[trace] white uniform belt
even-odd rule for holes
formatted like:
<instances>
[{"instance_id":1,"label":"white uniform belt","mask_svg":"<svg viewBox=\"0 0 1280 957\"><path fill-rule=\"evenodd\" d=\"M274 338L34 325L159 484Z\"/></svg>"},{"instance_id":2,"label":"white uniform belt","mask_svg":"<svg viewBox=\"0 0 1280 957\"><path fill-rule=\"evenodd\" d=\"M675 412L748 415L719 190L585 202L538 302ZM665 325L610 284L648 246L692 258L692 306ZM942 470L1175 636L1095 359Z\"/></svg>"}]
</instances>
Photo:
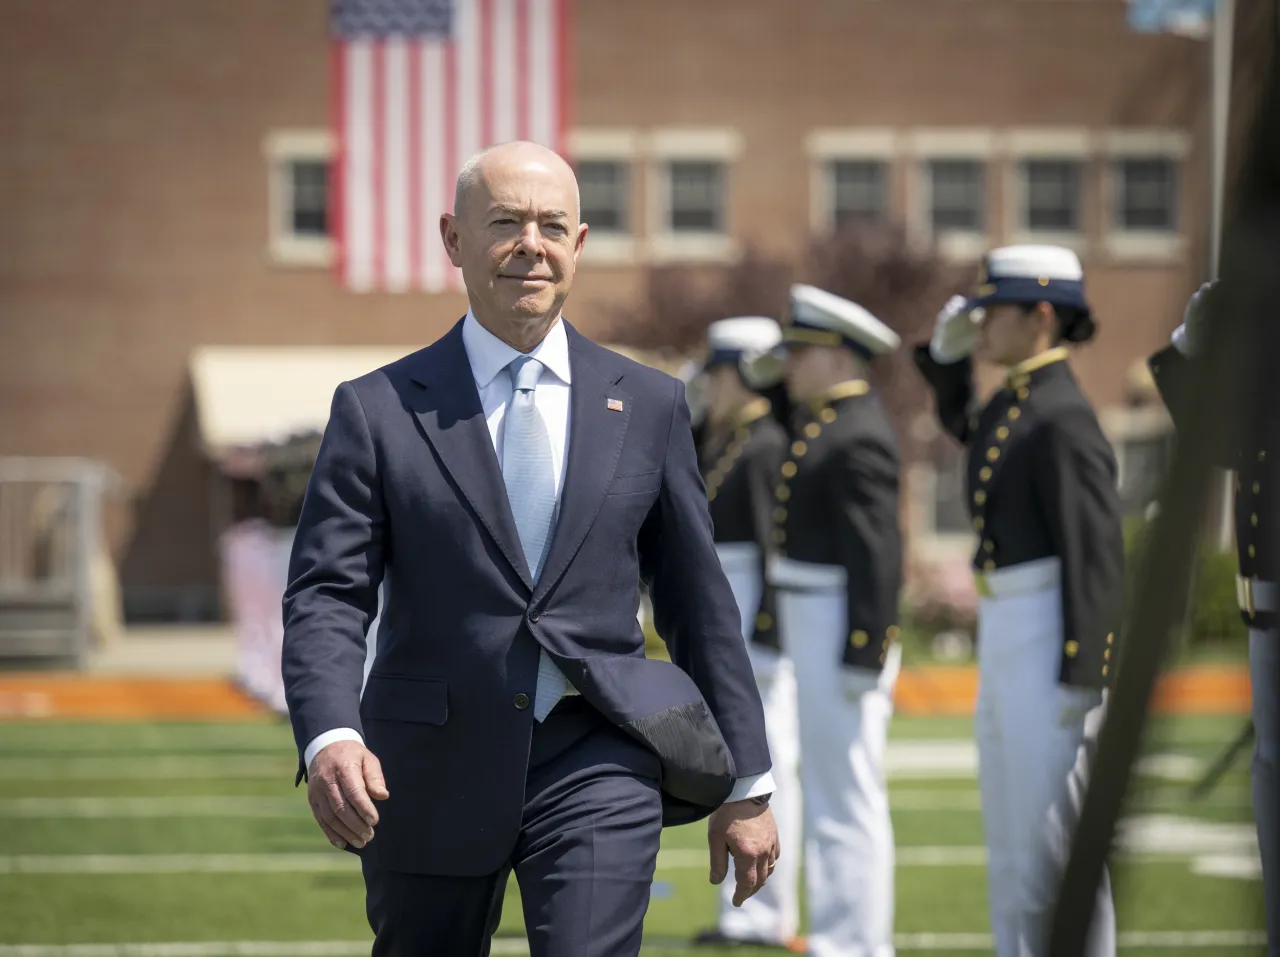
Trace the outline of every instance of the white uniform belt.
<instances>
[{"instance_id":1,"label":"white uniform belt","mask_svg":"<svg viewBox=\"0 0 1280 957\"><path fill-rule=\"evenodd\" d=\"M989 571L975 571L975 582L979 595L989 598L1002 598L1044 591L1058 586L1061 581L1061 561L1056 557L1048 557Z\"/></svg>"},{"instance_id":2,"label":"white uniform belt","mask_svg":"<svg viewBox=\"0 0 1280 957\"><path fill-rule=\"evenodd\" d=\"M1238 605L1241 610L1252 616L1258 612L1275 613L1280 605L1280 587L1276 583L1247 578L1237 575L1236 586Z\"/></svg>"},{"instance_id":3,"label":"white uniform belt","mask_svg":"<svg viewBox=\"0 0 1280 957\"><path fill-rule=\"evenodd\" d=\"M770 558L768 565L768 580L778 588L802 591L835 592L845 591L847 584L847 573L843 567L816 563L804 562L793 559L774 556Z\"/></svg>"},{"instance_id":4,"label":"white uniform belt","mask_svg":"<svg viewBox=\"0 0 1280 957\"><path fill-rule=\"evenodd\" d=\"M760 551L757 545L751 542L734 542L730 543L717 543L715 547L723 570L728 575L759 574L760 566Z\"/></svg>"}]
</instances>

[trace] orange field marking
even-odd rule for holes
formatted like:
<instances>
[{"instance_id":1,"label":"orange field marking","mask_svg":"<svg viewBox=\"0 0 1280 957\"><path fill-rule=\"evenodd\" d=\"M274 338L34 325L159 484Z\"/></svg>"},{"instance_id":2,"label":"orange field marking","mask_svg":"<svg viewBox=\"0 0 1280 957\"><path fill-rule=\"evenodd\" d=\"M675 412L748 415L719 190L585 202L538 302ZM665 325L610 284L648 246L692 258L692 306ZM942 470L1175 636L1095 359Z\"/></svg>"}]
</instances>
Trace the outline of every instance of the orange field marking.
<instances>
[{"instance_id":1,"label":"orange field marking","mask_svg":"<svg viewBox=\"0 0 1280 957\"><path fill-rule=\"evenodd\" d=\"M0 674L0 719L175 720L240 720L267 717L271 711L239 690L231 681L220 678L132 678L100 677L71 674ZM1245 666L1203 665L1168 672L1159 679L1152 708L1159 714L1246 714L1250 706L1249 674ZM922 666L903 669L898 680L895 696L898 713L911 716L964 716L973 714L978 682L976 669L969 666Z\"/></svg>"}]
</instances>

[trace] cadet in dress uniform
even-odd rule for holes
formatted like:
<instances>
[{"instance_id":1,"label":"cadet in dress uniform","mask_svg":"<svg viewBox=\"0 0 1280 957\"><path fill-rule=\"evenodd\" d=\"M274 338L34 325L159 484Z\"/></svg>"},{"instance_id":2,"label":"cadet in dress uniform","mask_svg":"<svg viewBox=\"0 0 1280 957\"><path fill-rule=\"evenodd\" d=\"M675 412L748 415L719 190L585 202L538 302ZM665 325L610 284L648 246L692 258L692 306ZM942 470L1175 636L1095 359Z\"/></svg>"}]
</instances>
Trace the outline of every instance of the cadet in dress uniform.
<instances>
[{"instance_id":1,"label":"cadet in dress uniform","mask_svg":"<svg viewBox=\"0 0 1280 957\"><path fill-rule=\"evenodd\" d=\"M770 400L757 390L774 390L780 368L765 373L766 364L753 362L778 346L782 334L777 321L766 317L737 317L714 322L708 330L708 353L698 377L706 415L700 427L699 458L707 492L717 551L740 609L743 633L762 698L775 785L770 804L783 842L796 850L780 857L768 883L739 907L733 907L734 881L726 880L721 886L718 927L697 937L697 944L721 946L736 943L783 947L797 934L801 827L795 676L791 661L780 654L776 621L775 590L765 582L765 564L772 527L773 486L787 451L788 439Z\"/></svg>"},{"instance_id":2,"label":"cadet in dress uniform","mask_svg":"<svg viewBox=\"0 0 1280 957\"><path fill-rule=\"evenodd\" d=\"M980 596L977 649L980 683L975 719L993 937L998 957L1037 957L1046 953L1053 909L1083 796L1104 707L1104 691L1114 676L1124 597L1124 550L1114 453L1070 368L1065 344L1089 340L1096 327L1084 294L1082 269L1074 252L1053 246L1012 246L988 253L975 297L953 297L939 314L932 342L915 349L915 361L935 393L938 414L945 429L968 448L967 496L978 543L973 563ZM1104 874L1090 940L1090 957L1115 954L1115 927L1109 880ZM971 355L977 346L984 360L1008 367L1005 383L980 410L976 409Z\"/></svg>"},{"instance_id":3,"label":"cadet in dress uniform","mask_svg":"<svg viewBox=\"0 0 1280 957\"><path fill-rule=\"evenodd\" d=\"M903 556L899 520L899 451L888 415L866 380L867 362L898 347L898 336L862 307L812 286L796 285L791 288L788 319L783 328L787 390L792 403L792 441L775 480L772 538L777 552L770 560L769 580L777 587L782 648L794 663L797 685L804 815L806 893L809 919L808 952L815 957L882 957L893 954L894 845L884 768L886 742L901 651L896 642Z\"/></svg>"},{"instance_id":4,"label":"cadet in dress uniform","mask_svg":"<svg viewBox=\"0 0 1280 957\"><path fill-rule=\"evenodd\" d=\"M1223 429L1224 446L1213 450L1215 465L1235 473L1235 529L1238 557L1237 595L1243 620L1249 631L1249 649L1255 741L1252 768L1253 797L1265 888L1268 954L1280 957L1280 779L1276 768L1280 758L1280 702L1277 698L1276 676L1280 673L1280 637L1277 633L1277 613L1280 609L1280 561L1277 556L1276 497L1273 466L1263 433L1267 423L1257 407L1247 410L1240 420L1253 419L1241 430ZM1186 418L1191 365L1203 342L1203 327L1210 302L1221 286L1207 283L1188 302L1181 325L1174 332L1171 344L1148 359L1149 369L1177 428Z\"/></svg>"}]
</instances>

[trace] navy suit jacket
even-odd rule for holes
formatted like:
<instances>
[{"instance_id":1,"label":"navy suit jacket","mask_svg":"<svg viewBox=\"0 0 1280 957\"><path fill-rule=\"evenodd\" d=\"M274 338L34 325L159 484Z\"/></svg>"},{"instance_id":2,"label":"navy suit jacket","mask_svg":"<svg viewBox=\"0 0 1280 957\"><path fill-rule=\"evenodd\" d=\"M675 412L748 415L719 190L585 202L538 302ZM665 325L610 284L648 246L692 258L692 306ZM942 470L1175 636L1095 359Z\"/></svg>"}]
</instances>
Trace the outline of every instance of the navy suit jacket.
<instances>
[{"instance_id":1,"label":"navy suit jacket","mask_svg":"<svg viewBox=\"0 0 1280 957\"><path fill-rule=\"evenodd\" d=\"M521 823L539 653L541 645L590 704L661 758L665 825L699 820L725 801L736 779L770 770L761 703L740 630L739 612L717 558L682 385L678 380L594 344L567 325L572 373L569 448L558 522L540 580L530 580L458 324L435 344L338 388L297 527L284 602L283 678L299 754L316 735L341 726L356 729L382 764L391 798L379 804L380 824L361 856L381 867L418 873L480 875L495 872L511 857ZM642 578L650 590L656 626L669 648L671 663L646 659L636 612ZM374 664L361 697L366 637L384 577L388 585Z\"/></svg>"}]
</instances>

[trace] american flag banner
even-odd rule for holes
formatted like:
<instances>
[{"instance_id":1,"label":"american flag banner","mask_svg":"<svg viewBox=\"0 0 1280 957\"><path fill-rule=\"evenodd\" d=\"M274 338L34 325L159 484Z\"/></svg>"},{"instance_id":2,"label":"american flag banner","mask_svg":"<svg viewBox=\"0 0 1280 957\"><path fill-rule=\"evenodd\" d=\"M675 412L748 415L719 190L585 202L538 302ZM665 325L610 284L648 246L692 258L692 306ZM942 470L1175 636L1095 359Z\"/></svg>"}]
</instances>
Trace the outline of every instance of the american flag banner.
<instances>
[{"instance_id":1,"label":"american flag banner","mask_svg":"<svg viewBox=\"0 0 1280 957\"><path fill-rule=\"evenodd\" d=\"M337 146L330 189L338 274L352 292L461 291L461 274L449 261L439 236L439 215L452 211L455 179L464 161L485 146L513 139L533 140L561 152L568 98L567 58L568 0L331 0L332 66L332 124Z\"/></svg>"}]
</instances>

